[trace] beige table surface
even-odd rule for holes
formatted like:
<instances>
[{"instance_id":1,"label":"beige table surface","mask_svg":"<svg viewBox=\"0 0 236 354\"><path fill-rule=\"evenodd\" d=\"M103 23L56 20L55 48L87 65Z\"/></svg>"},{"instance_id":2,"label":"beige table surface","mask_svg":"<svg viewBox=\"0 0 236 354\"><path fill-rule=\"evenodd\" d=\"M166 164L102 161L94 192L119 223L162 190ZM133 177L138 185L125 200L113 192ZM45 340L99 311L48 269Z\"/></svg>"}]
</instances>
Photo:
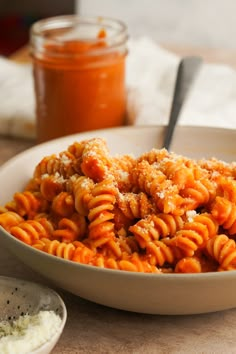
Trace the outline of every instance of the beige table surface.
<instances>
[{"instance_id":1,"label":"beige table surface","mask_svg":"<svg viewBox=\"0 0 236 354\"><path fill-rule=\"evenodd\" d=\"M164 354L219 353L236 353L236 309L211 314L188 316L164 316L130 313L100 306L70 294L56 288L64 300L68 311L68 319L63 333L57 345L53 351L54 354L87 354L94 353L103 354L114 353L139 354L144 353L151 354L160 353ZM47 281L24 265L4 249L0 247L0 275L12 276L41 282L52 287ZM172 50L179 54L201 54L206 61L227 63L236 67L236 52L229 52L225 51L194 48L175 48L173 45ZM4 137L0 137L0 165L16 154L34 145L34 142ZM20 61L25 60L25 50L21 50L14 58Z\"/></svg>"}]
</instances>

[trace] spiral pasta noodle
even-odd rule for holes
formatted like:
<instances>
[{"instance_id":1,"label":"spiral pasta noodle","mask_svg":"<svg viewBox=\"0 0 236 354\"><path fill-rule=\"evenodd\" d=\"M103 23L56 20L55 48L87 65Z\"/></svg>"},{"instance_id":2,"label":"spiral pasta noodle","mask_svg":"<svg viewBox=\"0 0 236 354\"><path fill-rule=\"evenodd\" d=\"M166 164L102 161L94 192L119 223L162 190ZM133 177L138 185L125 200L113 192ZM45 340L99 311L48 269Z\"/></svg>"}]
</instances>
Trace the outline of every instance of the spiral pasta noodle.
<instances>
[{"instance_id":1,"label":"spiral pasta noodle","mask_svg":"<svg viewBox=\"0 0 236 354\"><path fill-rule=\"evenodd\" d=\"M23 221L17 225L13 226L10 230L11 234L17 238L18 239L29 245L31 245L37 240L44 237L48 237L51 232L52 232L53 228L49 221L46 221L46 223L44 219L42 220L31 220Z\"/></svg>"},{"instance_id":2,"label":"spiral pasta noodle","mask_svg":"<svg viewBox=\"0 0 236 354\"><path fill-rule=\"evenodd\" d=\"M157 240L157 241L162 238L169 236L174 236L179 229L183 226L183 222L182 217L169 214L165 214L153 214L144 219L139 220L136 224L132 225L129 229L134 235L141 248L145 248L149 242Z\"/></svg>"},{"instance_id":3,"label":"spiral pasta noodle","mask_svg":"<svg viewBox=\"0 0 236 354\"><path fill-rule=\"evenodd\" d=\"M120 193L117 197L117 204L119 208L126 217L131 220L136 219L144 218L145 217L151 213L153 209L153 206L151 202L146 194L142 192L136 194L132 193L128 192L130 193Z\"/></svg>"},{"instance_id":4,"label":"spiral pasta noodle","mask_svg":"<svg viewBox=\"0 0 236 354\"><path fill-rule=\"evenodd\" d=\"M218 269L222 271L223 270L235 270L236 268L236 245L234 240L229 238L228 236L224 234L219 234L221 235L216 236L208 241L206 246L206 250L209 255L218 262L219 267Z\"/></svg>"},{"instance_id":5,"label":"spiral pasta noodle","mask_svg":"<svg viewBox=\"0 0 236 354\"><path fill-rule=\"evenodd\" d=\"M94 244L96 247L100 247L115 237L114 226L113 218L114 218L113 210L116 199L117 190L113 183L112 179L105 179L95 185L91 192L92 193L92 197L88 204L89 213L88 214L89 225L88 228L88 237L90 240L94 240Z\"/></svg>"},{"instance_id":6,"label":"spiral pasta noodle","mask_svg":"<svg viewBox=\"0 0 236 354\"><path fill-rule=\"evenodd\" d=\"M11 236L40 251L73 262L81 263L96 267L125 271L163 274L170 273L197 273L236 270L236 174L235 163L226 163L215 158L195 160L163 149L153 149L136 157L132 155L111 155L105 140L101 138L93 138L85 140L76 141L59 153L43 157L37 164L24 189L13 194L12 199L0 207L0 224Z\"/></svg>"}]
</instances>

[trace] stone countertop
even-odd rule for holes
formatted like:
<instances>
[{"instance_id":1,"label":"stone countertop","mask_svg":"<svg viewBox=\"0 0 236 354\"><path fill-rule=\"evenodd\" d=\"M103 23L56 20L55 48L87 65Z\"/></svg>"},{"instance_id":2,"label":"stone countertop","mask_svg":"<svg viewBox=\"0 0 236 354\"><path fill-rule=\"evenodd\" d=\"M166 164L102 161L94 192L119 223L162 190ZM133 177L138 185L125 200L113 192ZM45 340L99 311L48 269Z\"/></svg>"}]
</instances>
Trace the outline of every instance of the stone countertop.
<instances>
[{"instance_id":1,"label":"stone countertop","mask_svg":"<svg viewBox=\"0 0 236 354\"><path fill-rule=\"evenodd\" d=\"M0 248L0 261L1 275L17 277L42 283L55 289L62 297L65 302L68 312L68 319L63 333L52 353L57 354L88 354L92 353L101 354L117 353L134 354L160 354L200 353L209 354L236 353L236 309L203 315L173 316L146 315L122 311L109 308L90 302L59 289L24 265L4 249ZM11 157L33 145L33 142L0 137L0 165Z\"/></svg>"}]
</instances>

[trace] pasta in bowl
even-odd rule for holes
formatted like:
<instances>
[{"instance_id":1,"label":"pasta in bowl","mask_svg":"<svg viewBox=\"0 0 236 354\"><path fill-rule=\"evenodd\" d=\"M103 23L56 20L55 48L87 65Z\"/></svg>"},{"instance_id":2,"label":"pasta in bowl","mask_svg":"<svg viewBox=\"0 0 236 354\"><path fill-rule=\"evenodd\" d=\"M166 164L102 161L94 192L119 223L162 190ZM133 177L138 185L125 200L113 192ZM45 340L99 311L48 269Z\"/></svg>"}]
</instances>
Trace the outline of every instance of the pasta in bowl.
<instances>
[{"instance_id":1,"label":"pasta in bowl","mask_svg":"<svg viewBox=\"0 0 236 354\"><path fill-rule=\"evenodd\" d=\"M236 248L234 238L236 226L234 215L236 193L235 184L235 163L223 162L222 157L229 160L233 150L229 140L235 138L235 133L227 130L195 128L191 143L183 143L188 127L179 127L175 142L182 141L170 152L158 148L156 140L164 128L142 127L128 127L86 133L55 140L29 150L6 164L0 171L0 180L23 162L31 161L30 171L24 171L12 193L12 187L6 191L0 208L1 241L26 263L61 287L85 298L99 303L121 309L146 313L175 314L200 313L235 307L232 291L232 280L236 275ZM216 158L208 158L205 153L201 156L197 134L201 135L203 149L204 134L213 134L227 137L228 155L225 142L210 154ZM214 140L209 150L214 148ZM194 149L194 136L197 142ZM186 155L187 150L192 157Z\"/></svg>"}]
</instances>

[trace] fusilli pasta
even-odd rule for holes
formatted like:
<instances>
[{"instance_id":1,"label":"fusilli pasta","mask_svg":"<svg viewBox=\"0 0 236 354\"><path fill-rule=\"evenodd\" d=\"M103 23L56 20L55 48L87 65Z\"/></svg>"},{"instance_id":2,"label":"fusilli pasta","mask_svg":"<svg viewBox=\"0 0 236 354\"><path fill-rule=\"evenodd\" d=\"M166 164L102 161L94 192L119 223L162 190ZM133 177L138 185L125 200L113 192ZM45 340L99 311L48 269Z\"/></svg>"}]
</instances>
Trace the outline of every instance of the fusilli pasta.
<instances>
[{"instance_id":1,"label":"fusilli pasta","mask_svg":"<svg viewBox=\"0 0 236 354\"><path fill-rule=\"evenodd\" d=\"M111 156L105 139L93 138L71 144L67 149L59 153L44 157L36 166L23 191L17 191L7 203L0 207L0 225L15 238L40 251L71 261L114 270L153 273L198 273L203 272L236 270L236 163L225 163L214 158L210 159L195 160L160 149L153 149L136 158L131 155Z\"/></svg>"}]
</instances>

